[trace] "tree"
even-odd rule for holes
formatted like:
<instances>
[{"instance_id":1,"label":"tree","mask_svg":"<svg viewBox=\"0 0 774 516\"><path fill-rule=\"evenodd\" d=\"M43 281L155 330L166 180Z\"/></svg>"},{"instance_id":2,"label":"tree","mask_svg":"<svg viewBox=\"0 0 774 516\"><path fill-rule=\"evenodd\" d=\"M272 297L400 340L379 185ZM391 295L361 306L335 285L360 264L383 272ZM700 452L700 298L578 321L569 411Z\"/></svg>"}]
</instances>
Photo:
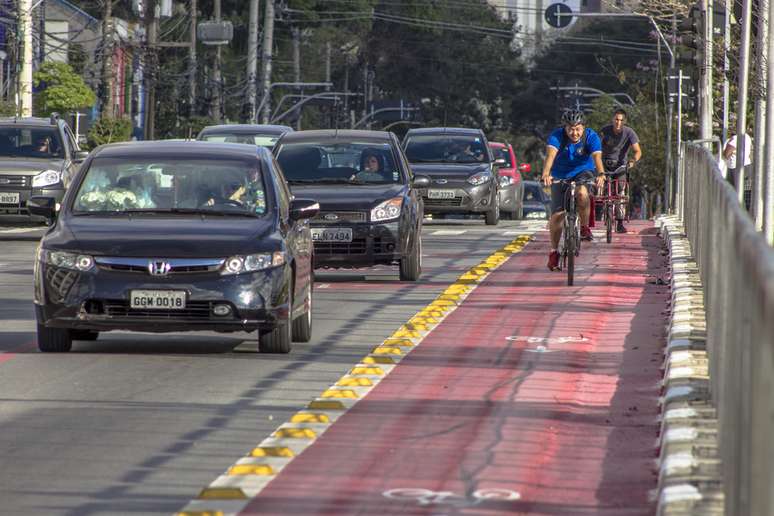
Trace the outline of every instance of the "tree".
<instances>
[{"instance_id":1,"label":"tree","mask_svg":"<svg viewBox=\"0 0 774 516\"><path fill-rule=\"evenodd\" d=\"M105 144L131 140L132 125L131 120L125 117L119 118L115 118L103 116L93 124L87 135L88 144L92 148Z\"/></svg>"},{"instance_id":2,"label":"tree","mask_svg":"<svg viewBox=\"0 0 774 516\"><path fill-rule=\"evenodd\" d=\"M33 82L35 87L39 89L35 99L36 111L39 115L48 115L54 112L67 112L92 106L96 99L94 92L87 86L83 80L68 64L55 62L46 62L41 65L40 69L33 74Z\"/></svg>"}]
</instances>

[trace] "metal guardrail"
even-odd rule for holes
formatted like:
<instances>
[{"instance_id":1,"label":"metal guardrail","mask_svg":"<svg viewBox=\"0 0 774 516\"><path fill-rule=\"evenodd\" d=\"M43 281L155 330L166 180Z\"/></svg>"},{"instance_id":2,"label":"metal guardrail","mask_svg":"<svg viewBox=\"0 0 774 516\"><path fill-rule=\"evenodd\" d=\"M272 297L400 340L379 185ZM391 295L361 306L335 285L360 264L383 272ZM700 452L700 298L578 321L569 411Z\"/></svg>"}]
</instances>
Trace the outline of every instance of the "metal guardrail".
<instances>
[{"instance_id":1,"label":"metal guardrail","mask_svg":"<svg viewBox=\"0 0 774 516\"><path fill-rule=\"evenodd\" d=\"M710 365L710 388L718 411L720 452L723 463L726 514L733 516L774 514L774 249L768 245L738 201L736 192L723 177L710 151L695 144L684 144L681 150L682 159L678 171L676 212L683 224L699 269L703 285L707 327L707 347Z\"/></svg>"}]
</instances>

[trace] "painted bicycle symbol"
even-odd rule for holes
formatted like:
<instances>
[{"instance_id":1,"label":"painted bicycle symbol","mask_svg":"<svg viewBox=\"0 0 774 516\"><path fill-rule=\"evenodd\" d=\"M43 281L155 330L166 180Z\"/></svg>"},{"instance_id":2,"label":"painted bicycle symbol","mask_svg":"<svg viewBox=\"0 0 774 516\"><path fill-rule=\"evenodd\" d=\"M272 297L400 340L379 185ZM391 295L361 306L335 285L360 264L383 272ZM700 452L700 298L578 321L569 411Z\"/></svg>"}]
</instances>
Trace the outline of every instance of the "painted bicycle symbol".
<instances>
[{"instance_id":1,"label":"painted bicycle symbol","mask_svg":"<svg viewBox=\"0 0 774 516\"><path fill-rule=\"evenodd\" d=\"M511 490L496 488L488 488L476 490L469 496L465 496L454 493L450 491L436 491L420 488L396 488L383 492L383 496L390 499L406 501L416 501L418 505L422 506L435 505L449 505L461 507L466 506L476 505L486 501L515 501L520 499L520 493Z\"/></svg>"},{"instance_id":2,"label":"painted bicycle symbol","mask_svg":"<svg viewBox=\"0 0 774 516\"><path fill-rule=\"evenodd\" d=\"M572 336L562 337L544 337L522 336L510 336L505 338L507 340L525 342L532 344L560 344L574 342L587 342L591 339L584 337L576 337Z\"/></svg>"}]
</instances>

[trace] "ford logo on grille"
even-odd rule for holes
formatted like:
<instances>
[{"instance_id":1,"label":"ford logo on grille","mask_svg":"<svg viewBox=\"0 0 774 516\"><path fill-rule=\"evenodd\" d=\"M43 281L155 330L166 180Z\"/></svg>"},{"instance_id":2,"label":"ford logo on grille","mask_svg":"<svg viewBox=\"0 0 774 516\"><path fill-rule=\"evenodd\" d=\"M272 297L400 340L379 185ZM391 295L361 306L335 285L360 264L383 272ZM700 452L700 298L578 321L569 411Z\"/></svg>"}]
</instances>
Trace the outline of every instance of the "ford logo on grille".
<instances>
[{"instance_id":1,"label":"ford logo on grille","mask_svg":"<svg viewBox=\"0 0 774 516\"><path fill-rule=\"evenodd\" d=\"M329 221L335 221L339 219L339 217L337 214L333 213L328 213L323 216L323 219Z\"/></svg>"},{"instance_id":2,"label":"ford logo on grille","mask_svg":"<svg viewBox=\"0 0 774 516\"><path fill-rule=\"evenodd\" d=\"M437 179L436 178L435 183L440 184L447 184L448 182L448 180L446 179Z\"/></svg>"},{"instance_id":3,"label":"ford logo on grille","mask_svg":"<svg viewBox=\"0 0 774 516\"><path fill-rule=\"evenodd\" d=\"M156 276L165 276L170 272L171 267L170 263L165 261L159 260L151 260L148 265L148 270L151 275Z\"/></svg>"}]
</instances>

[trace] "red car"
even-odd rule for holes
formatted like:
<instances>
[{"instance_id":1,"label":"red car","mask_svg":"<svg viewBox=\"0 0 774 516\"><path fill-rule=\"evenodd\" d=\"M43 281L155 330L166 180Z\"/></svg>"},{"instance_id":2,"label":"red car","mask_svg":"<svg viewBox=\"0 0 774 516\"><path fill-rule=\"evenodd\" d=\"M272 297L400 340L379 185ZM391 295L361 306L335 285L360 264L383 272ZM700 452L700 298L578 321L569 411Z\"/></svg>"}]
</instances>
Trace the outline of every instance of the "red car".
<instances>
[{"instance_id":1,"label":"red car","mask_svg":"<svg viewBox=\"0 0 774 516\"><path fill-rule=\"evenodd\" d=\"M489 142L489 146L495 159L495 164L499 166L498 174L500 182L499 199L500 213L505 216L509 215L513 219L521 219L523 215L523 188L522 173L527 173L531 171L531 166L527 163L518 164L511 143Z\"/></svg>"}]
</instances>

